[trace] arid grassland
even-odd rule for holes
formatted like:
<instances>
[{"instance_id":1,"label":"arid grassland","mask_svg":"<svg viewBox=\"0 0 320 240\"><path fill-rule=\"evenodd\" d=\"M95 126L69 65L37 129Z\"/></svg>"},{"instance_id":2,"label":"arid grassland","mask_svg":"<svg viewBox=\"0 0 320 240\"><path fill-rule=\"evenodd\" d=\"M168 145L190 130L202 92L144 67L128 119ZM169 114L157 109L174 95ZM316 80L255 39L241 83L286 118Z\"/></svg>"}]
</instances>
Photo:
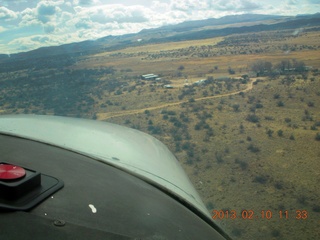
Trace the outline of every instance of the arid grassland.
<instances>
[{"instance_id":1,"label":"arid grassland","mask_svg":"<svg viewBox=\"0 0 320 240\"><path fill-rule=\"evenodd\" d=\"M146 46L146 52L141 48L135 53L132 49L121 52L97 56L89 60L96 64L130 70L125 73L128 77L146 73L154 73L169 81L174 89L164 89L155 82L135 81L135 89L131 91L124 91L119 95L109 96L109 100L119 103L119 107L108 106L110 111L101 109L97 110L97 118L136 128L153 135L169 146L185 169L210 210L236 211L239 216L242 210L254 211L254 219L227 219L217 220L236 239L314 239L319 237L320 193L318 186L320 179L320 145L320 105L319 52L320 35L317 31L294 36L278 37L269 32L255 37L262 40L251 42L243 40L244 36L234 36L224 39L212 39L212 46L210 40L191 42L179 49L173 42L170 50L168 45ZM257 78L252 68L254 63L260 61L271 62L273 66L293 59L304 62L306 66L312 66L309 71L265 74ZM201 79L211 79L216 79L203 85L184 86L185 83L192 83ZM261 219L261 211L272 211L272 219ZM307 210L308 216L303 220L297 216L299 210ZM103 63L104 58L113 58L117 61ZM288 219L279 214L288 210ZM244 79L242 75L250 75L250 80ZM254 79L253 88L249 90L250 84ZM240 52L246 49L246 53Z\"/></svg>"},{"instance_id":2,"label":"arid grassland","mask_svg":"<svg viewBox=\"0 0 320 240\"><path fill-rule=\"evenodd\" d=\"M320 32L315 28L292 31L273 31L241 34L201 40L143 45L111 51L65 59L68 64L42 68L38 67L0 72L0 114L28 113L82 117L112 122L147 132L165 143L176 156L202 197L209 211L217 210L230 213L234 210L240 217L242 212L255 215L233 219L225 217L215 220L235 239L320 239L320 71ZM151 80L141 80L141 75L154 73L159 76ZM269 216L262 217L268 211Z\"/></svg>"}]
</instances>

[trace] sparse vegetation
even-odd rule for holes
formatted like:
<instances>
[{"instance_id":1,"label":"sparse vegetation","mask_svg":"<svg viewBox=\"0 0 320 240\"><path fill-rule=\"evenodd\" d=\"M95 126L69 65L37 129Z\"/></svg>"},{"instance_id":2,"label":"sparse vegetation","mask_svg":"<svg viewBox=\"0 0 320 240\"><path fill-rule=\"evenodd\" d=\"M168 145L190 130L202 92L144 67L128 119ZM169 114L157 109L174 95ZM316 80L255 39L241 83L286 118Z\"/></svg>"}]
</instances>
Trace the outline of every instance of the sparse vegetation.
<instances>
[{"instance_id":1,"label":"sparse vegetation","mask_svg":"<svg viewBox=\"0 0 320 240\"><path fill-rule=\"evenodd\" d=\"M239 165L242 170L246 170L248 167L248 163L244 161L237 159L235 159L235 163L238 164L239 164Z\"/></svg>"},{"instance_id":2,"label":"sparse vegetation","mask_svg":"<svg viewBox=\"0 0 320 240\"><path fill-rule=\"evenodd\" d=\"M312 207L312 210L317 213L320 213L320 205L316 205Z\"/></svg>"},{"instance_id":3,"label":"sparse vegetation","mask_svg":"<svg viewBox=\"0 0 320 240\"><path fill-rule=\"evenodd\" d=\"M283 137L283 129L282 131L281 129L277 131L277 133L279 137Z\"/></svg>"},{"instance_id":4,"label":"sparse vegetation","mask_svg":"<svg viewBox=\"0 0 320 240\"><path fill-rule=\"evenodd\" d=\"M233 236L237 237L241 237L243 233L243 230L238 228L234 228L231 233L232 233Z\"/></svg>"},{"instance_id":5,"label":"sparse vegetation","mask_svg":"<svg viewBox=\"0 0 320 240\"><path fill-rule=\"evenodd\" d=\"M262 184L266 184L268 180L269 179L265 176L257 176L254 178L254 182L256 182Z\"/></svg>"},{"instance_id":6,"label":"sparse vegetation","mask_svg":"<svg viewBox=\"0 0 320 240\"><path fill-rule=\"evenodd\" d=\"M277 104L278 107L283 107L285 105L283 101L278 101Z\"/></svg>"},{"instance_id":7,"label":"sparse vegetation","mask_svg":"<svg viewBox=\"0 0 320 240\"><path fill-rule=\"evenodd\" d=\"M271 232L271 236L277 238L281 236L280 231L276 229L273 229Z\"/></svg>"},{"instance_id":8,"label":"sparse vegetation","mask_svg":"<svg viewBox=\"0 0 320 240\"><path fill-rule=\"evenodd\" d=\"M274 185L276 189L280 190L283 189L283 184L284 183L277 181Z\"/></svg>"},{"instance_id":9,"label":"sparse vegetation","mask_svg":"<svg viewBox=\"0 0 320 240\"><path fill-rule=\"evenodd\" d=\"M250 144L247 149L254 153L256 153L260 152L260 148L259 148L256 146L252 144Z\"/></svg>"},{"instance_id":10,"label":"sparse vegetation","mask_svg":"<svg viewBox=\"0 0 320 240\"><path fill-rule=\"evenodd\" d=\"M282 210L293 208L292 198L297 205L307 205L316 216L320 211L318 201L319 189L314 185L315 173L314 169L320 168L318 159L320 138L319 101L319 63L312 59L318 59L320 48L319 33L306 28L302 35L292 36L292 31L264 32L226 36L220 39L210 39L186 42L173 42L169 44L152 44L129 48L106 51L93 55L83 56L81 61L69 58L70 63L65 67L57 62L58 68L41 67L36 69L19 67L19 71L0 71L1 84L0 95L1 114L20 113L32 113L71 116L109 121L125 125L149 133L165 143L175 155L206 202L209 210L222 204L220 197L231 193L228 203L241 208L243 203L233 199L232 195L244 191L254 199L247 198L247 202L252 208L261 209L261 202L266 199L268 205L278 206L280 201ZM270 229L266 233L267 237L284 238L284 232L279 232L276 225L269 221ZM160 75L161 80L153 81L143 81L140 76L146 72L153 72ZM244 239L249 239L245 226L241 231L235 229L231 235ZM279 54L285 43L289 43L286 49L296 48L288 55ZM304 194L298 192L308 183L309 191ZM308 73L302 68L303 64L314 67ZM207 83L201 85L191 84L205 78ZM299 226L300 223L291 222L292 226L281 223L288 228ZM175 88L165 89L164 84L171 84ZM315 44L310 44L309 38L317 39ZM301 159L308 159L308 164L301 164ZM295 66L295 70L288 70L288 66ZM113 62L118 64L113 67L107 66ZM213 191L221 191L221 194L213 194ZM264 60L264 53L268 53L268 57ZM296 165L306 167L304 171ZM310 46L317 50L308 50ZM273 201L275 194L278 198Z\"/></svg>"},{"instance_id":11,"label":"sparse vegetation","mask_svg":"<svg viewBox=\"0 0 320 240\"><path fill-rule=\"evenodd\" d=\"M246 119L248 121L253 123L257 123L261 120L260 119L257 115L253 114L249 114Z\"/></svg>"},{"instance_id":12,"label":"sparse vegetation","mask_svg":"<svg viewBox=\"0 0 320 240\"><path fill-rule=\"evenodd\" d=\"M295 138L294 134L291 134L289 138L291 140L295 140Z\"/></svg>"},{"instance_id":13,"label":"sparse vegetation","mask_svg":"<svg viewBox=\"0 0 320 240\"><path fill-rule=\"evenodd\" d=\"M274 132L274 131L270 129L269 128L266 132L269 137L273 137L272 136Z\"/></svg>"}]
</instances>

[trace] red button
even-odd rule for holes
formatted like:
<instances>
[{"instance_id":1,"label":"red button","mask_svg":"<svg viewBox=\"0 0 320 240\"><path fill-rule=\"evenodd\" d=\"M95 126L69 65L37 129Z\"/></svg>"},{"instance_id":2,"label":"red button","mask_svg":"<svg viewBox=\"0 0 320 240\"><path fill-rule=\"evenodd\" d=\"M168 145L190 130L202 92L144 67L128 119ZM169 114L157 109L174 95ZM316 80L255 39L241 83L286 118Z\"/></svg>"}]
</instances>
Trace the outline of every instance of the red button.
<instances>
[{"instance_id":1,"label":"red button","mask_svg":"<svg viewBox=\"0 0 320 240\"><path fill-rule=\"evenodd\" d=\"M25 176L26 175L26 171L22 168L18 166L7 164L0 164L0 180L14 180L19 179Z\"/></svg>"}]
</instances>

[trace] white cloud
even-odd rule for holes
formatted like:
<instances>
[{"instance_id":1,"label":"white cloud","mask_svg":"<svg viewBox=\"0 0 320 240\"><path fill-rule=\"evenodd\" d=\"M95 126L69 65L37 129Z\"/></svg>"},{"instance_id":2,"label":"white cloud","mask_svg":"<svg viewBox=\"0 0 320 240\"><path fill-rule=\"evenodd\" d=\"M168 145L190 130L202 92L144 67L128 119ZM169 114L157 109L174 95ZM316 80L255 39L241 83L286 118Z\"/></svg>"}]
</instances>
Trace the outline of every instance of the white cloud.
<instances>
[{"instance_id":1,"label":"white cloud","mask_svg":"<svg viewBox=\"0 0 320 240\"><path fill-rule=\"evenodd\" d=\"M208 6L206 1L196 0L173 0L171 3L171 8L174 10L188 11L195 10L199 10L207 8Z\"/></svg>"},{"instance_id":2,"label":"white cloud","mask_svg":"<svg viewBox=\"0 0 320 240\"><path fill-rule=\"evenodd\" d=\"M247 0L243 0L241 1L240 2L240 9L242 10L246 10L250 11L252 10L261 9L262 6L261 5L254 2L255 1Z\"/></svg>"},{"instance_id":3,"label":"white cloud","mask_svg":"<svg viewBox=\"0 0 320 240\"><path fill-rule=\"evenodd\" d=\"M42 1L38 3L36 9L37 14L37 18L43 23L46 23L52 20L55 16L61 12L61 9L57 6L63 4L63 1Z\"/></svg>"},{"instance_id":4,"label":"white cloud","mask_svg":"<svg viewBox=\"0 0 320 240\"><path fill-rule=\"evenodd\" d=\"M6 31L7 29L1 26L0 27L0 33Z\"/></svg>"},{"instance_id":5,"label":"white cloud","mask_svg":"<svg viewBox=\"0 0 320 240\"><path fill-rule=\"evenodd\" d=\"M40 46L47 45L55 45L103 37L109 35L117 35L136 32L149 28L154 28L170 24L174 24L186 21L211 18L215 18L233 14L250 13L293 15L301 13L312 13L316 11L315 4L319 4L319 0L287 0L283 1L273 0L264 1L244 0L140 0L27 0L20 0L18 5L16 1L6 1L0 0L0 4L4 5L0 8L0 32L2 32L2 38L0 44L1 52L9 42L10 38L10 49L14 49L14 47L24 46L24 49L33 49ZM31 39L32 34L37 34L38 38ZM29 32L25 29L32 29L33 32ZM8 29L12 29L9 33ZM43 38L39 38L40 34ZM11 41L13 39L17 41Z\"/></svg>"},{"instance_id":6,"label":"white cloud","mask_svg":"<svg viewBox=\"0 0 320 240\"><path fill-rule=\"evenodd\" d=\"M49 37L45 36L36 36L32 37L29 39L35 42L43 43L47 43L49 41Z\"/></svg>"},{"instance_id":7,"label":"white cloud","mask_svg":"<svg viewBox=\"0 0 320 240\"><path fill-rule=\"evenodd\" d=\"M297 0L289 0L288 3L290 5L296 5L298 3Z\"/></svg>"},{"instance_id":8,"label":"white cloud","mask_svg":"<svg viewBox=\"0 0 320 240\"><path fill-rule=\"evenodd\" d=\"M75 42L76 41L80 41L81 39L74 34L67 34L63 35L49 35L45 36L41 35L36 35L27 37L23 37L19 38L13 40L8 43L8 49L15 49L15 51L13 52L20 51L27 51L47 46L55 46L67 43Z\"/></svg>"},{"instance_id":9,"label":"white cloud","mask_svg":"<svg viewBox=\"0 0 320 240\"><path fill-rule=\"evenodd\" d=\"M43 15L50 16L55 14L56 12L56 7L54 3L50 2L40 2L37 7L37 11L38 15Z\"/></svg>"},{"instance_id":10,"label":"white cloud","mask_svg":"<svg viewBox=\"0 0 320 240\"><path fill-rule=\"evenodd\" d=\"M221 0L217 1L213 0L208 0L208 6L212 9L214 9L220 11L230 11L234 12L249 11L256 10L261 8L263 7L251 0Z\"/></svg>"},{"instance_id":11,"label":"white cloud","mask_svg":"<svg viewBox=\"0 0 320 240\"><path fill-rule=\"evenodd\" d=\"M170 4L158 1L153 1L151 7L152 10L156 12L165 12L170 10Z\"/></svg>"},{"instance_id":12,"label":"white cloud","mask_svg":"<svg viewBox=\"0 0 320 240\"><path fill-rule=\"evenodd\" d=\"M0 20L4 20L8 21L9 20L13 20L18 18L18 14L17 13L13 11L8 9L9 8L4 7L0 7Z\"/></svg>"},{"instance_id":13,"label":"white cloud","mask_svg":"<svg viewBox=\"0 0 320 240\"><path fill-rule=\"evenodd\" d=\"M82 6L95 5L100 4L102 3L98 0L74 0L73 3L75 5L84 5Z\"/></svg>"},{"instance_id":14,"label":"white cloud","mask_svg":"<svg viewBox=\"0 0 320 240\"><path fill-rule=\"evenodd\" d=\"M43 28L45 33L53 33L55 30L56 26L54 24L50 23L43 26Z\"/></svg>"},{"instance_id":15,"label":"white cloud","mask_svg":"<svg viewBox=\"0 0 320 240\"><path fill-rule=\"evenodd\" d=\"M20 27L34 25L39 25L40 23L37 18L35 9L32 9L28 8L21 12L21 20L19 24Z\"/></svg>"},{"instance_id":16,"label":"white cloud","mask_svg":"<svg viewBox=\"0 0 320 240\"><path fill-rule=\"evenodd\" d=\"M76 17L82 20L85 19L89 19L93 22L97 22L102 24L105 23L115 22L122 23L129 22L133 23L146 22L150 19L148 16L153 13L148 9L142 6L132 6L128 7L118 4L113 5L104 5L97 7L93 7L89 8L79 7L79 6L75 8L76 13Z\"/></svg>"}]
</instances>

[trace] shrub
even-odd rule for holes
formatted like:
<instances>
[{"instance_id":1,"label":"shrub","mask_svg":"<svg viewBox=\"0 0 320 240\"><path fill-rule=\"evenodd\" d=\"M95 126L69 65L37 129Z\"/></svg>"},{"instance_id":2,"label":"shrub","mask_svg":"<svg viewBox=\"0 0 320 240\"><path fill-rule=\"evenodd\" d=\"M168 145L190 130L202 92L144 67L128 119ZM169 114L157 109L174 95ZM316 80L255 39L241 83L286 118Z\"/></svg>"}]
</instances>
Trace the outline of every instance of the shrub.
<instances>
[{"instance_id":1,"label":"shrub","mask_svg":"<svg viewBox=\"0 0 320 240\"><path fill-rule=\"evenodd\" d=\"M233 70L230 66L228 69L229 74L233 75L234 73L235 75L235 70Z\"/></svg>"},{"instance_id":2,"label":"shrub","mask_svg":"<svg viewBox=\"0 0 320 240\"><path fill-rule=\"evenodd\" d=\"M308 107L314 107L314 102L310 101L307 103Z\"/></svg>"},{"instance_id":3,"label":"shrub","mask_svg":"<svg viewBox=\"0 0 320 240\"><path fill-rule=\"evenodd\" d=\"M206 208L210 211L215 208L214 207L214 206L212 202L209 202L206 204Z\"/></svg>"},{"instance_id":4,"label":"shrub","mask_svg":"<svg viewBox=\"0 0 320 240\"><path fill-rule=\"evenodd\" d=\"M224 162L223 158L221 154L216 152L215 155L217 162L217 163L221 163Z\"/></svg>"},{"instance_id":5,"label":"shrub","mask_svg":"<svg viewBox=\"0 0 320 240\"><path fill-rule=\"evenodd\" d=\"M278 101L277 104L278 107L283 107L284 105L283 101Z\"/></svg>"},{"instance_id":6,"label":"shrub","mask_svg":"<svg viewBox=\"0 0 320 240\"><path fill-rule=\"evenodd\" d=\"M161 134L162 132L162 131L161 127L157 126L149 125L148 129L151 133L152 134Z\"/></svg>"},{"instance_id":7,"label":"shrub","mask_svg":"<svg viewBox=\"0 0 320 240\"><path fill-rule=\"evenodd\" d=\"M270 137L272 137L272 135L274 131L270 129L267 130L267 135Z\"/></svg>"},{"instance_id":8,"label":"shrub","mask_svg":"<svg viewBox=\"0 0 320 240\"><path fill-rule=\"evenodd\" d=\"M280 190L283 189L283 184L280 182L276 182L274 185L276 189Z\"/></svg>"},{"instance_id":9,"label":"shrub","mask_svg":"<svg viewBox=\"0 0 320 240\"><path fill-rule=\"evenodd\" d=\"M239 165L242 170L246 170L248 167L248 163L238 159L237 160L236 158L235 163L239 164Z\"/></svg>"},{"instance_id":10,"label":"shrub","mask_svg":"<svg viewBox=\"0 0 320 240\"><path fill-rule=\"evenodd\" d=\"M255 98L254 96L248 96L248 103L251 104L254 102Z\"/></svg>"},{"instance_id":11,"label":"shrub","mask_svg":"<svg viewBox=\"0 0 320 240\"><path fill-rule=\"evenodd\" d=\"M279 230L275 229L274 228L271 232L272 237L279 237L281 235Z\"/></svg>"},{"instance_id":12,"label":"shrub","mask_svg":"<svg viewBox=\"0 0 320 240\"><path fill-rule=\"evenodd\" d=\"M250 144L247 149L254 153L256 153L260 152L260 149L256 146L255 146L252 144Z\"/></svg>"},{"instance_id":13,"label":"shrub","mask_svg":"<svg viewBox=\"0 0 320 240\"><path fill-rule=\"evenodd\" d=\"M249 108L250 112L255 113L256 111L256 110L255 106L252 106Z\"/></svg>"},{"instance_id":14,"label":"shrub","mask_svg":"<svg viewBox=\"0 0 320 240\"><path fill-rule=\"evenodd\" d=\"M295 140L295 138L293 134L291 134L289 139L291 140Z\"/></svg>"},{"instance_id":15,"label":"shrub","mask_svg":"<svg viewBox=\"0 0 320 240\"><path fill-rule=\"evenodd\" d=\"M181 64L178 68L178 70L180 70L181 71L185 69L186 68L182 65Z\"/></svg>"},{"instance_id":16,"label":"shrub","mask_svg":"<svg viewBox=\"0 0 320 240\"><path fill-rule=\"evenodd\" d=\"M163 115L163 120L168 120L169 116L168 118L168 115Z\"/></svg>"},{"instance_id":17,"label":"shrub","mask_svg":"<svg viewBox=\"0 0 320 240\"><path fill-rule=\"evenodd\" d=\"M237 112L239 111L240 105L239 104L235 104L232 106L234 111Z\"/></svg>"},{"instance_id":18,"label":"shrub","mask_svg":"<svg viewBox=\"0 0 320 240\"><path fill-rule=\"evenodd\" d=\"M297 197L297 201L299 204L306 205L307 203L307 198L303 195Z\"/></svg>"},{"instance_id":19,"label":"shrub","mask_svg":"<svg viewBox=\"0 0 320 240\"><path fill-rule=\"evenodd\" d=\"M290 123L292 121L291 118L285 118L285 122L288 123Z\"/></svg>"},{"instance_id":20,"label":"shrub","mask_svg":"<svg viewBox=\"0 0 320 240\"><path fill-rule=\"evenodd\" d=\"M184 162L188 165L192 165L193 164L193 160L190 158L189 158Z\"/></svg>"},{"instance_id":21,"label":"shrub","mask_svg":"<svg viewBox=\"0 0 320 240\"><path fill-rule=\"evenodd\" d=\"M259 118L259 117L254 114L249 114L246 119L248 121L254 123L258 123L260 119Z\"/></svg>"},{"instance_id":22,"label":"shrub","mask_svg":"<svg viewBox=\"0 0 320 240\"><path fill-rule=\"evenodd\" d=\"M254 180L254 182L260 183L261 184L265 184L267 181L268 180L266 176L256 176Z\"/></svg>"},{"instance_id":23,"label":"shrub","mask_svg":"<svg viewBox=\"0 0 320 240\"><path fill-rule=\"evenodd\" d=\"M315 131L316 129L317 131L317 126L316 125L312 125L310 128L310 129Z\"/></svg>"},{"instance_id":24,"label":"shrub","mask_svg":"<svg viewBox=\"0 0 320 240\"><path fill-rule=\"evenodd\" d=\"M270 116L265 116L265 120L272 121L274 120L274 117Z\"/></svg>"},{"instance_id":25,"label":"shrub","mask_svg":"<svg viewBox=\"0 0 320 240\"><path fill-rule=\"evenodd\" d=\"M200 123L197 123L194 128L194 129L198 131L202 129L200 128L202 128Z\"/></svg>"},{"instance_id":26,"label":"shrub","mask_svg":"<svg viewBox=\"0 0 320 240\"><path fill-rule=\"evenodd\" d=\"M313 206L312 210L315 212L320 213L320 205L317 205Z\"/></svg>"},{"instance_id":27,"label":"shrub","mask_svg":"<svg viewBox=\"0 0 320 240\"><path fill-rule=\"evenodd\" d=\"M193 158L194 156L194 150L192 148L187 150L187 155L189 158Z\"/></svg>"},{"instance_id":28,"label":"shrub","mask_svg":"<svg viewBox=\"0 0 320 240\"><path fill-rule=\"evenodd\" d=\"M274 99L279 99L280 98L280 94L276 93L275 95L274 93Z\"/></svg>"},{"instance_id":29,"label":"shrub","mask_svg":"<svg viewBox=\"0 0 320 240\"><path fill-rule=\"evenodd\" d=\"M193 148L192 144L190 142L186 142L182 145L182 149L184 150L188 150Z\"/></svg>"},{"instance_id":30,"label":"shrub","mask_svg":"<svg viewBox=\"0 0 320 240\"><path fill-rule=\"evenodd\" d=\"M256 108L263 108L263 105L261 103L257 103L256 106Z\"/></svg>"},{"instance_id":31,"label":"shrub","mask_svg":"<svg viewBox=\"0 0 320 240\"><path fill-rule=\"evenodd\" d=\"M316 135L315 139L318 141L320 141L320 135L319 131Z\"/></svg>"},{"instance_id":32,"label":"shrub","mask_svg":"<svg viewBox=\"0 0 320 240\"><path fill-rule=\"evenodd\" d=\"M237 237L241 237L243 233L243 230L238 228L234 228L231 232L233 236Z\"/></svg>"},{"instance_id":33,"label":"shrub","mask_svg":"<svg viewBox=\"0 0 320 240\"><path fill-rule=\"evenodd\" d=\"M176 113L175 111L174 111L168 111L167 114L172 116L177 114Z\"/></svg>"},{"instance_id":34,"label":"shrub","mask_svg":"<svg viewBox=\"0 0 320 240\"><path fill-rule=\"evenodd\" d=\"M281 137L283 136L283 129L282 131L281 129L277 131L278 136Z\"/></svg>"},{"instance_id":35,"label":"shrub","mask_svg":"<svg viewBox=\"0 0 320 240\"><path fill-rule=\"evenodd\" d=\"M242 123L240 125L240 133L243 134L244 132L244 127Z\"/></svg>"}]
</instances>

